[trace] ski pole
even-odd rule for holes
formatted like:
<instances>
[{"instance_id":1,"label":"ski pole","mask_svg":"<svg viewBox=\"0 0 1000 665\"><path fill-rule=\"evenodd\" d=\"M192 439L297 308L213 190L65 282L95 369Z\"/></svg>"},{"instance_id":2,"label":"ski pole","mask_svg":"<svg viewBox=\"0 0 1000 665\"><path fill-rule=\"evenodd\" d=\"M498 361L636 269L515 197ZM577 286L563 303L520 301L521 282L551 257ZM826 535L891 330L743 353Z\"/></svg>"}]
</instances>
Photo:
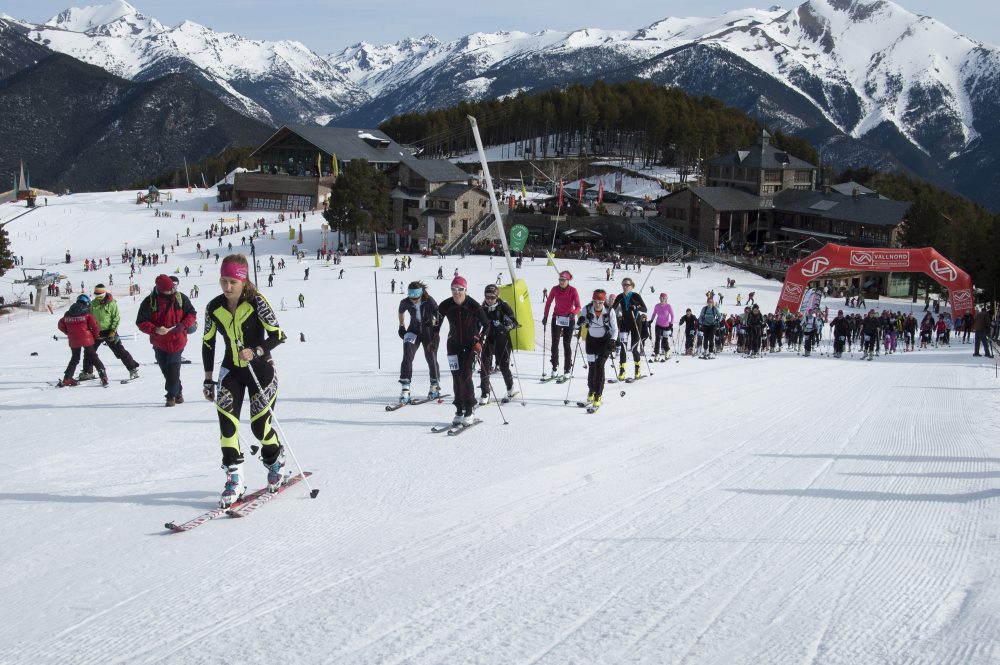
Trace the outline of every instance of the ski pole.
<instances>
[{"instance_id":1,"label":"ski pole","mask_svg":"<svg viewBox=\"0 0 1000 665\"><path fill-rule=\"evenodd\" d=\"M637 345L647 366L647 370L650 376L654 375L653 374L647 357L645 351L641 336L638 330L638 323L633 315L633 327L636 332L636 340L635 345Z\"/></svg>"},{"instance_id":2,"label":"ski pole","mask_svg":"<svg viewBox=\"0 0 1000 665\"><path fill-rule=\"evenodd\" d=\"M503 425L509 425L509 423L505 417L502 410L499 399L497 397L493 388L491 379L490 378L490 373L482 361L481 352L477 352L475 356L479 363L481 372L485 375L489 389L490 394L492 395L497 407L503 421Z\"/></svg>"},{"instance_id":3,"label":"ski pole","mask_svg":"<svg viewBox=\"0 0 1000 665\"><path fill-rule=\"evenodd\" d=\"M543 324L543 346L541 360L542 358L543 367L541 375L541 379L545 380L546 376L545 369L546 365L546 361L545 354L547 338L547 319Z\"/></svg>"},{"instance_id":4,"label":"ski pole","mask_svg":"<svg viewBox=\"0 0 1000 665\"><path fill-rule=\"evenodd\" d=\"M566 396L564 400L564 404L569 404L569 395L570 389L574 375L575 362L580 346L580 340L579 335L576 335L576 343L570 369L570 377L567 383L567 389Z\"/></svg>"},{"instance_id":5,"label":"ski pole","mask_svg":"<svg viewBox=\"0 0 1000 665\"><path fill-rule=\"evenodd\" d=\"M279 435L283 446L287 448L292 457L309 492L310 497L315 499L320 489L315 489L311 488L308 479L288 442L287 438L275 417L272 408L271 413L271 423ZM252 366L248 362L247 367L260 393L263 394L263 389Z\"/></svg>"},{"instance_id":6,"label":"ski pole","mask_svg":"<svg viewBox=\"0 0 1000 665\"><path fill-rule=\"evenodd\" d=\"M515 349L511 349L510 356L514 366L515 378L517 379L518 387L520 393L522 406L526 406L525 396L522 384L520 380L520 375L516 359L516 354L514 350ZM543 363L544 361L544 353L543 355Z\"/></svg>"}]
</instances>

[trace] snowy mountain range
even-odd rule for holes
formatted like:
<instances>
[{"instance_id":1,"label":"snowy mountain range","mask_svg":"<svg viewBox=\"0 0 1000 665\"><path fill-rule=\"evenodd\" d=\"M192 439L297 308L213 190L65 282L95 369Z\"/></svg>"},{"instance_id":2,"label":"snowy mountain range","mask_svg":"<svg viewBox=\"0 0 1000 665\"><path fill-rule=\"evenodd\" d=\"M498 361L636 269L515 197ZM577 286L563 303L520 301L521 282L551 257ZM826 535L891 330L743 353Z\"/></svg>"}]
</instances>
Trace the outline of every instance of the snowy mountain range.
<instances>
[{"instance_id":1,"label":"snowy mountain range","mask_svg":"<svg viewBox=\"0 0 1000 665\"><path fill-rule=\"evenodd\" d=\"M957 190L996 209L1000 207L994 156L1000 147L999 50L956 33L934 18L916 15L887 0L810 0L789 10L780 8L739 10L710 18L668 18L634 31L598 30L475 33L444 44L430 35L386 45L360 43L323 57L296 41L257 42L188 22L169 29L122 0L104 6L68 9L41 26L19 22L29 39L132 80L149 80L174 71L192 76L236 109L272 124L288 122L370 126L398 113L453 105L464 100L490 98L601 78L610 81L643 78L682 88L692 94L710 94L765 121L769 126L806 137L822 150L824 160L842 167L868 165L884 169L901 169Z\"/></svg>"}]
</instances>

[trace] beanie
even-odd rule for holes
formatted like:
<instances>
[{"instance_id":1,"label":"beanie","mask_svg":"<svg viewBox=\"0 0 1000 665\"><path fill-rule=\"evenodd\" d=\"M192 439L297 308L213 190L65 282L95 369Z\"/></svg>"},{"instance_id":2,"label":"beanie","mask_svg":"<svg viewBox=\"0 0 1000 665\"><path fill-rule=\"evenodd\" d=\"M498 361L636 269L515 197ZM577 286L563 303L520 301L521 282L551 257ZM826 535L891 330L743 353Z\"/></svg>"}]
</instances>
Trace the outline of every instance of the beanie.
<instances>
[{"instance_id":1,"label":"beanie","mask_svg":"<svg viewBox=\"0 0 1000 665\"><path fill-rule=\"evenodd\" d=\"M175 286L174 282L170 278L170 277L164 274L161 274L156 277L155 284L156 288L161 294L170 292L174 290Z\"/></svg>"},{"instance_id":2,"label":"beanie","mask_svg":"<svg viewBox=\"0 0 1000 665\"><path fill-rule=\"evenodd\" d=\"M661 292L659 295L660 298L664 298L668 296L667 295L665 292Z\"/></svg>"},{"instance_id":3,"label":"beanie","mask_svg":"<svg viewBox=\"0 0 1000 665\"><path fill-rule=\"evenodd\" d=\"M488 295L493 294L498 294L499 290L497 286L492 284L486 286L484 290L484 294Z\"/></svg>"},{"instance_id":4,"label":"beanie","mask_svg":"<svg viewBox=\"0 0 1000 665\"><path fill-rule=\"evenodd\" d=\"M463 289L467 289L467 282L465 278L459 275L454 277L451 283L451 287L460 287Z\"/></svg>"},{"instance_id":5,"label":"beanie","mask_svg":"<svg viewBox=\"0 0 1000 665\"><path fill-rule=\"evenodd\" d=\"M94 297L98 298L102 298L106 293L106 289L104 284L98 284L93 288L93 293Z\"/></svg>"}]
</instances>

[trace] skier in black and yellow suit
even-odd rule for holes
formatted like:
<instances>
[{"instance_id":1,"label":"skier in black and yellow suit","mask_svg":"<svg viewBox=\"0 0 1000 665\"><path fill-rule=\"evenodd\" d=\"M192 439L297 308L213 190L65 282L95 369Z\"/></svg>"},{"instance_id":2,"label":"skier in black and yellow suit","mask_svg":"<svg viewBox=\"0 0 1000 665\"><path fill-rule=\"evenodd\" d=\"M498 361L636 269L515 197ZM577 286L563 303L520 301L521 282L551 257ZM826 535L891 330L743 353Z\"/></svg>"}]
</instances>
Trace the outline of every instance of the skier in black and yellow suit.
<instances>
[{"instance_id":1,"label":"skier in black and yellow suit","mask_svg":"<svg viewBox=\"0 0 1000 665\"><path fill-rule=\"evenodd\" d=\"M248 278L246 256L230 255L222 261L220 282L223 292L207 305L203 338L204 392L206 399L215 401L220 423L223 466L227 472L227 482L219 504L225 507L238 500L247 491L242 469L244 458L238 440L239 419L245 391L250 394L251 430L261 444L261 459L268 472L268 486L273 492L285 481L283 449L277 435L271 426L271 413L276 399L278 383L270 351L285 340L271 305ZM216 334L222 334L225 346L217 385L213 378Z\"/></svg>"}]
</instances>

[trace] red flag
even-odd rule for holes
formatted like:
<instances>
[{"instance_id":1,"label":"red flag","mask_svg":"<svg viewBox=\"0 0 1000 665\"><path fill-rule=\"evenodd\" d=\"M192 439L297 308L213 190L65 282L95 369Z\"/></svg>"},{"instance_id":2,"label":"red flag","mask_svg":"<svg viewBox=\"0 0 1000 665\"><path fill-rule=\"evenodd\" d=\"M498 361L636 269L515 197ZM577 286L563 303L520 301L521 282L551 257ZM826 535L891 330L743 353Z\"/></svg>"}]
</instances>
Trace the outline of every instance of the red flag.
<instances>
[{"instance_id":1,"label":"red flag","mask_svg":"<svg viewBox=\"0 0 1000 665\"><path fill-rule=\"evenodd\" d=\"M564 184L561 179L559 187L558 202L558 206L560 209L563 205Z\"/></svg>"},{"instance_id":2,"label":"red flag","mask_svg":"<svg viewBox=\"0 0 1000 665\"><path fill-rule=\"evenodd\" d=\"M599 205L602 204L604 191L603 183L603 179L599 180L597 199L597 202Z\"/></svg>"},{"instance_id":3,"label":"red flag","mask_svg":"<svg viewBox=\"0 0 1000 665\"><path fill-rule=\"evenodd\" d=\"M579 184L579 194L578 192L579 203L582 205L584 201L584 182L581 177Z\"/></svg>"}]
</instances>

